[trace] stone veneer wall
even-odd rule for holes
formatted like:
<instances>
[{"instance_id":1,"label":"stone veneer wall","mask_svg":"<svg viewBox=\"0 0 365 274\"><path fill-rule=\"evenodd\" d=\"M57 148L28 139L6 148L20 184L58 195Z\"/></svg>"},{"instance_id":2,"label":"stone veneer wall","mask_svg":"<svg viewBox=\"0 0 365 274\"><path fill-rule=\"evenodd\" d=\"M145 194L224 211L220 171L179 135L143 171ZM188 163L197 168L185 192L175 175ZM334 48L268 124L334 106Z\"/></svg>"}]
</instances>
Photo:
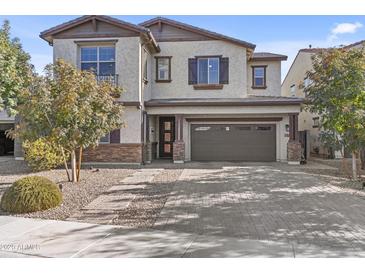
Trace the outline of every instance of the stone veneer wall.
<instances>
[{"instance_id":1,"label":"stone veneer wall","mask_svg":"<svg viewBox=\"0 0 365 274\"><path fill-rule=\"evenodd\" d=\"M113 144L101 144L93 149L86 149L83 154L83 162L109 162L132 163L142 163L142 144L120 144L115 143Z\"/></svg>"},{"instance_id":2,"label":"stone veneer wall","mask_svg":"<svg viewBox=\"0 0 365 274\"><path fill-rule=\"evenodd\" d=\"M297 162L301 161L301 153L302 149L301 144L299 141L289 141L287 146L288 156L288 161L293 161Z\"/></svg>"},{"instance_id":3,"label":"stone veneer wall","mask_svg":"<svg viewBox=\"0 0 365 274\"><path fill-rule=\"evenodd\" d=\"M185 145L184 141L180 140L173 142L173 161L182 162L185 160Z\"/></svg>"}]
</instances>

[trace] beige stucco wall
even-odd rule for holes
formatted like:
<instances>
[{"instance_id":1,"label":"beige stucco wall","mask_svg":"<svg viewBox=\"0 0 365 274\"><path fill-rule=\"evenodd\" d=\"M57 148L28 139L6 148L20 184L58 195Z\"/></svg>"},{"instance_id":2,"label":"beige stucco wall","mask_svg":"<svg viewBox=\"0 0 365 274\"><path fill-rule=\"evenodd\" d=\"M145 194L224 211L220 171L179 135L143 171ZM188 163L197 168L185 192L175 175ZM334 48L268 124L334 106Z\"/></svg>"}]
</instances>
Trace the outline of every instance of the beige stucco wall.
<instances>
[{"instance_id":1,"label":"beige stucco wall","mask_svg":"<svg viewBox=\"0 0 365 274\"><path fill-rule=\"evenodd\" d=\"M124 122L124 126L121 130L121 143L141 143L141 110L134 106L129 106L131 107L126 107L124 108L124 112L122 116L122 121Z\"/></svg>"},{"instance_id":2,"label":"beige stucco wall","mask_svg":"<svg viewBox=\"0 0 365 274\"><path fill-rule=\"evenodd\" d=\"M160 42L161 53L153 56L172 56L171 63L171 73L172 83L155 83L155 65L152 66L152 73L153 77L152 86L152 99L171 98L206 98L210 97L215 98L241 98L247 96L246 50L245 48L221 41L186 41L182 42ZM197 56L207 56L209 55L221 55L229 58L229 84L224 86L222 90L194 90L192 85L188 85L188 59Z\"/></svg>"},{"instance_id":3,"label":"beige stucco wall","mask_svg":"<svg viewBox=\"0 0 365 274\"><path fill-rule=\"evenodd\" d=\"M119 76L119 85L123 88L124 92L121 98L124 101L139 101L141 96L140 76L141 72L140 53L141 55L140 37L123 37L121 38L109 38L105 40L115 39L119 41L115 44L116 50L116 72ZM55 39L53 43L54 53L54 60L61 58L70 63L80 68L80 55L79 46L75 43L75 39ZM101 45L103 39L100 39L100 43L93 43L88 45ZM76 39L77 41L86 40L96 40L94 39Z\"/></svg>"},{"instance_id":4,"label":"beige stucco wall","mask_svg":"<svg viewBox=\"0 0 365 274\"><path fill-rule=\"evenodd\" d=\"M152 60L154 59L150 53L144 48L142 48L142 56L141 60L142 72L142 81L144 77L144 66L146 59L147 61L147 82L143 83L142 84L142 92L141 96L145 102L151 99L152 95L152 81L155 81L152 77L152 66L153 62Z\"/></svg>"},{"instance_id":5,"label":"beige stucco wall","mask_svg":"<svg viewBox=\"0 0 365 274\"><path fill-rule=\"evenodd\" d=\"M259 62L249 62L247 68L247 90L250 95L263 96L281 96L281 61L261 61ZM261 65L266 66L266 89L252 89L252 66L259 66Z\"/></svg>"},{"instance_id":6,"label":"beige stucco wall","mask_svg":"<svg viewBox=\"0 0 365 274\"><path fill-rule=\"evenodd\" d=\"M292 96L290 91L290 87L295 83L296 89L295 96L303 98L304 96L303 88L299 89L300 84L302 84L306 75L306 73L312 69L312 61L311 59L312 53L304 52L299 52L289 70L282 84L281 89L282 96Z\"/></svg>"}]
</instances>

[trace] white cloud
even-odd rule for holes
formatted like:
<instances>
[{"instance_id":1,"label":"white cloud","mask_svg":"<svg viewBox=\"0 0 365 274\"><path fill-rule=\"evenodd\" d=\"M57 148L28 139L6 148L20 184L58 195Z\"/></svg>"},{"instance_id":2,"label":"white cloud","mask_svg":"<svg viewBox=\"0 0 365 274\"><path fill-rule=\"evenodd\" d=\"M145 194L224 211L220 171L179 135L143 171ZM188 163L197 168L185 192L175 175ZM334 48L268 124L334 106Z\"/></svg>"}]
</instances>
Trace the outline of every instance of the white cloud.
<instances>
[{"instance_id":1,"label":"white cloud","mask_svg":"<svg viewBox=\"0 0 365 274\"><path fill-rule=\"evenodd\" d=\"M357 23L345 23L337 24L331 31L332 34L339 34L350 33L354 33L360 28L364 26L359 22L355 22Z\"/></svg>"},{"instance_id":2,"label":"white cloud","mask_svg":"<svg viewBox=\"0 0 365 274\"><path fill-rule=\"evenodd\" d=\"M354 33L359 29L363 27L363 26L364 25L359 22L354 22L356 23L342 23L336 24L334 28L331 29L331 32L328 38L329 41L333 41L333 40L337 39L339 34L343 34Z\"/></svg>"}]
</instances>

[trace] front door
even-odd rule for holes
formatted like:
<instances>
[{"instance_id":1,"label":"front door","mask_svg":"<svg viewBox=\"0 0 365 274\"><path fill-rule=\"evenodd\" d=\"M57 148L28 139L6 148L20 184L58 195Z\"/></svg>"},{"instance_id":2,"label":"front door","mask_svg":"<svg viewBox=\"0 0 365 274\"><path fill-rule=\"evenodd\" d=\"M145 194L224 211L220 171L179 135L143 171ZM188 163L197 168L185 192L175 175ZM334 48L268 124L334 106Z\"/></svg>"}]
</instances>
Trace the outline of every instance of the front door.
<instances>
[{"instance_id":1,"label":"front door","mask_svg":"<svg viewBox=\"0 0 365 274\"><path fill-rule=\"evenodd\" d=\"M160 140L159 149L159 157L162 158L172 158L173 154L173 143L175 139L174 133L175 131L175 118L173 117L160 117L159 122L159 142Z\"/></svg>"}]
</instances>

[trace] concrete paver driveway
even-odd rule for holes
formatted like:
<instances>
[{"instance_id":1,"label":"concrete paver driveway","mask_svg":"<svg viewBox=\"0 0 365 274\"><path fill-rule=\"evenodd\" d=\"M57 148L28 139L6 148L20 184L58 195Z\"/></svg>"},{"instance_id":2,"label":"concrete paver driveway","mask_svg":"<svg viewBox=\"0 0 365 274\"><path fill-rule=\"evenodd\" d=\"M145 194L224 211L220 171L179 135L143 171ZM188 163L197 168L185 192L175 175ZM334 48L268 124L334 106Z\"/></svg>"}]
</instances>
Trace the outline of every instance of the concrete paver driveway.
<instances>
[{"instance_id":1,"label":"concrete paver driveway","mask_svg":"<svg viewBox=\"0 0 365 274\"><path fill-rule=\"evenodd\" d=\"M305 169L298 167L290 167L280 164L233 167L224 167L220 169L185 169L181 176L164 208L154 229L179 232L187 232L199 235L191 245L186 255L191 256L219 256L225 254L223 250L234 256L255 254L257 250L242 250L239 244L240 240L258 240L262 242L271 241L276 243L289 244L293 256L328 256L365 255L365 201L361 196L353 195L345 190L326 183L327 178L321 176L304 173ZM285 248L277 251L276 256L287 256Z\"/></svg>"},{"instance_id":2,"label":"concrete paver driveway","mask_svg":"<svg viewBox=\"0 0 365 274\"><path fill-rule=\"evenodd\" d=\"M5 243L12 239L17 243L31 243L39 245L39 249L16 252L16 256L77 257L330 257L365 256L365 201L362 194L355 194L326 183L332 178L307 173L302 167L291 167L277 163L264 165L246 164L242 166L223 165L185 165L179 180L175 182L169 197L153 227L149 229L130 229L105 225L93 225L70 222L42 221L35 220L34 228L28 219L23 226L20 220L0 219L0 243ZM8 252L4 252L0 256L13 256ZM18 229L14 236L14 228Z\"/></svg>"}]
</instances>

